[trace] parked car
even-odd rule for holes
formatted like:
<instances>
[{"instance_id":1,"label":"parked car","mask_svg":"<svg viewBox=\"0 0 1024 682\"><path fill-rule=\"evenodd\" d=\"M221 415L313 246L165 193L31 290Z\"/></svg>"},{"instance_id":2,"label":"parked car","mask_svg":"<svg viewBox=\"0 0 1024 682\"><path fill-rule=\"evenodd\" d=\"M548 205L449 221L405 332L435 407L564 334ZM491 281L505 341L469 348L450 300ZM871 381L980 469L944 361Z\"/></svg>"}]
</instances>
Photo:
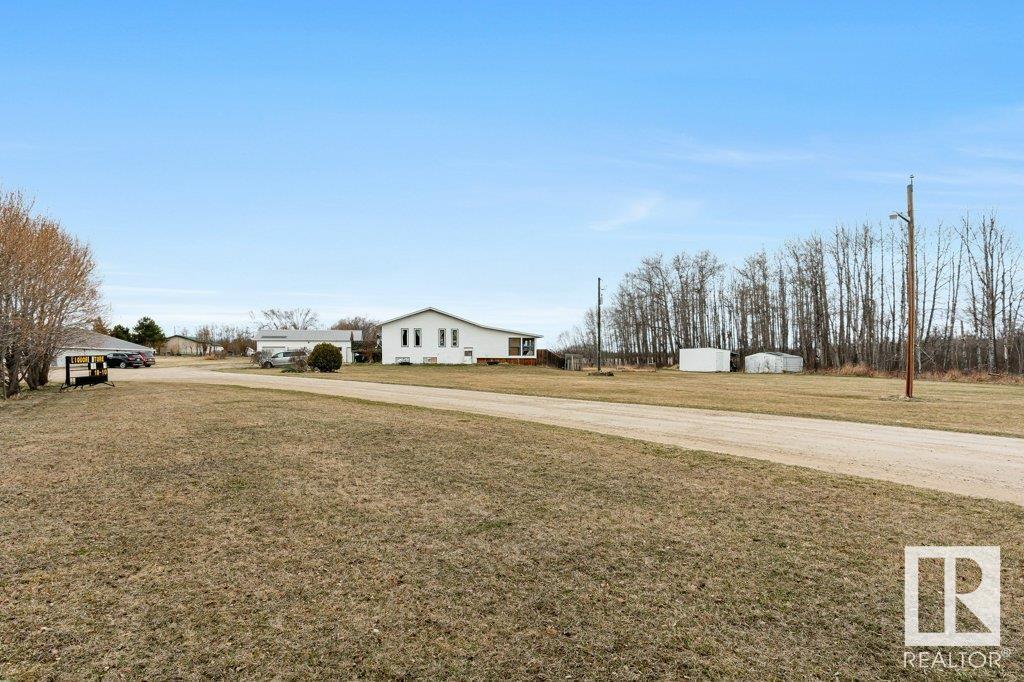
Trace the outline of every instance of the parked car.
<instances>
[{"instance_id":1,"label":"parked car","mask_svg":"<svg viewBox=\"0 0 1024 682\"><path fill-rule=\"evenodd\" d=\"M292 364L294 357L305 355L305 351L300 350L298 351L282 351L275 353L263 362L262 367L267 368L280 367Z\"/></svg>"},{"instance_id":2,"label":"parked car","mask_svg":"<svg viewBox=\"0 0 1024 682\"><path fill-rule=\"evenodd\" d=\"M145 366L148 367L152 366L156 364L155 355L154 351L139 351L139 353L142 357Z\"/></svg>"},{"instance_id":3,"label":"parked car","mask_svg":"<svg viewBox=\"0 0 1024 682\"><path fill-rule=\"evenodd\" d=\"M107 367L116 367L125 368L129 367L138 368L146 366L142 357L139 353L122 352L112 352L106 354Z\"/></svg>"}]
</instances>

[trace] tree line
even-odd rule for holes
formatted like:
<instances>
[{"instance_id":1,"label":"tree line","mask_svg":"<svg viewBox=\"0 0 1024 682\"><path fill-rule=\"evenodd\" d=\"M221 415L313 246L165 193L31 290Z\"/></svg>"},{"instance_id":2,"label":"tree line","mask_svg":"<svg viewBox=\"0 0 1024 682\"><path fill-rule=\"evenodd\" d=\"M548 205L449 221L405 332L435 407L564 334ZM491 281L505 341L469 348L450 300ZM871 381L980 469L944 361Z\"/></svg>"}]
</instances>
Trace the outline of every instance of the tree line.
<instances>
[{"instance_id":1,"label":"tree line","mask_svg":"<svg viewBox=\"0 0 1024 682\"><path fill-rule=\"evenodd\" d=\"M744 354L766 350L786 351L803 356L806 368L826 370L855 365L885 372L898 370L903 364L907 338L907 239L905 231L891 225L836 226L830 233L792 239L775 250L760 249L732 267L710 251L649 256L620 280L603 311L603 353L615 362L665 366L676 363L680 347L726 347ZM915 243L916 321L916 367L922 371L1024 373L1024 252L1019 241L991 214L974 217L966 215L957 224L917 230ZM596 309L588 309L581 323L558 338L561 350L593 356L597 341Z\"/></svg>"}]
</instances>

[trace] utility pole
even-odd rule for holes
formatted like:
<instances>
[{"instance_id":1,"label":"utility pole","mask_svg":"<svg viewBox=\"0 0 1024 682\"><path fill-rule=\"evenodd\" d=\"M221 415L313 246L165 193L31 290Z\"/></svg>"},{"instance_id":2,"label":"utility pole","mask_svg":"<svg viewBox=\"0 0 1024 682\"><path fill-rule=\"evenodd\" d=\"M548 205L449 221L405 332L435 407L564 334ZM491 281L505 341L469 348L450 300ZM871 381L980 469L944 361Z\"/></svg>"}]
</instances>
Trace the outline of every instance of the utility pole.
<instances>
[{"instance_id":1,"label":"utility pole","mask_svg":"<svg viewBox=\"0 0 1024 682\"><path fill-rule=\"evenodd\" d=\"M598 278L597 295L597 333L596 356L597 371L600 372L602 367L601 360L602 337L601 320L601 307L602 301L601 278Z\"/></svg>"},{"instance_id":2,"label":"utility pole","mask_svg":"<svg viewBox=\"0 0 1024 682\"><path fill-rule=\"evenodd\" d=\"M907 188L907 213L894 212L890 215L890 219L900 218L907 224L908 236L906 285L908 314L907 327L906 360L906 375L905 396L908 400L913 398L913 383L915 368L916 312L915 240L914 227L913 190L913 175L911 175Z\"/></svg>"},{"instance_id":3,"label":"utility pole","mask_svg":"<svg viewBox=\"0 0 1024 682\"><path fill-rule=\"evenodd\" d=\"M907 275L908 309L908 328L905 395L907 399L913 399L913 385L915 369L916 312L915 242L915 230L913 200L913 176L911 174L907 189L908 260Z\"/></svg>"}]
</instances>

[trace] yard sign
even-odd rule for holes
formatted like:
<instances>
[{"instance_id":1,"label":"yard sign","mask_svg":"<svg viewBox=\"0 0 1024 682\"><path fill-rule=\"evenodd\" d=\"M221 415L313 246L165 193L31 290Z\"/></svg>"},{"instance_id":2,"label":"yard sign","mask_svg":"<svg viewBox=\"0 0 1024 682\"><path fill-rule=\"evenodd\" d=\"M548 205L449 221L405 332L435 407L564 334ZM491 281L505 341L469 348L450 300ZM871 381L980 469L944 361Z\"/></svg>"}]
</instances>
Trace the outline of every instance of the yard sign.
<instances>
[{"instance_id":1,"label":"yard sign","mask_svg":"<svg viewBox=\"0 0 1024 682\"><path fill-rule=\"evenodd\" d=\"M114 386L109 380L105 355L78 355L65 357L65 381L60 390L62 391L68 388L79 388L90 385L103 384Z\"/></svg>"}]
</instances>

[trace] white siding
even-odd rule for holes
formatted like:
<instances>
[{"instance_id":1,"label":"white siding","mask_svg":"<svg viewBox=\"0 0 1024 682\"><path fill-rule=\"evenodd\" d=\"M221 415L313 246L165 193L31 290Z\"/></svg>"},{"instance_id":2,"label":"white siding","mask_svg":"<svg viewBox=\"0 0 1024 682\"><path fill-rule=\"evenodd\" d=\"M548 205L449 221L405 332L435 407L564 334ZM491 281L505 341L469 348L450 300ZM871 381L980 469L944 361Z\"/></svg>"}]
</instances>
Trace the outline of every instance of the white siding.
<instances>
[{"instance_id":1,"label":"white siding","mask_svg":"<svg viewBox=\"0 0 1024 682\"><path fill-rule=\"evenodd\" d=\"M321 343L330 343L336 346L342 351L343 363L348 364L352 363L352 345L350 341L293 340L275 339L262 340L256 339L256 348L257 352L266 351L272 354L281 351L304 350L311 351L313 347Z\"/></svg>"},{"instance_id":2,"label":"white siding","mask_svg":"<svg viewBox=\"0 0 1024 682\"><path fill-rule=\"evenodd\" d=\"M713 348L696 348L692 349L679 349L679 367L680 371L703 372L730 372L730 351Z\"/></svg>"},{"instance_id":3,"label":"white siding","mask_svg":"<svg viewBox=\"0 0 1024 682\"><path fill-rule=\"evenodd\" d=\"M472 362L482 358L536 357L536 340L534 354L529 356L508 356L508 338L537 338L500 330L491 329L461 320L434 310L426 310L383 324L381 337L382 359L383 364L395 364L398 358L408 358L412 364L422 364L425 358L436 358L437 364L463 364L467 362L465 354L467 347L473 350ZM409 329L409 346L401 345L401 329ZM414 345L414 329L422 330L422 340L420 348ZM444 347L439 346L438 329L446 329ZM452 347L452 329L458 330L458 347Z\"/></svg>"}]
</instances>

